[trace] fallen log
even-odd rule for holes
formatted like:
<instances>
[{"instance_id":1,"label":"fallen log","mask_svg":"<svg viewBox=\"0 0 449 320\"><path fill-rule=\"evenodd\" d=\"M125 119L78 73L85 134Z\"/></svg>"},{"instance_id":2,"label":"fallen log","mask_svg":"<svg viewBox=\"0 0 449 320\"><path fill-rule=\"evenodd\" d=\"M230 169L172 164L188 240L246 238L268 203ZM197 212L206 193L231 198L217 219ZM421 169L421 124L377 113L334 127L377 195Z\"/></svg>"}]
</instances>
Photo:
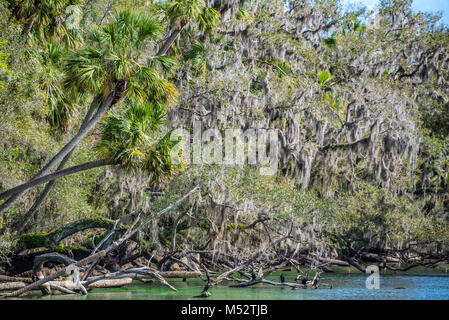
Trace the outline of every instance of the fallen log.
<instances>
[{"instance_id":1,"label":"fallen log","mask_svg":"<svg viewBox=\"0 0 449 320\"><path fill-rule=\"evenodd\" d=\"M8 282L4 283L0 283L0 291L15 290L20 289L26 287L26 283L22 282Z\"/></svg>"},{"instance_id":2,"label":"fallen log","mask_svg":"<svg viewBox=\"0 0 449 320\"><path fill-rule=\"evenodd\" d=\"M110 252L116 249L127 240L132 237L153 219L158 217L168 211L172 210L176 206L198 190L200 186L198 185L182 197L164 209L152 215L145 221L132 231L133 226L129 228L121 238L114 242L106 248L77 262L63 268L59 271L52 274L44 278L32 283L25 287L12 292L1 295L0 298L15 297L23 294L29 291L39 287L50 281L57 279L57 278L66 274L70 267L81 267L103 258ZM163 277L160 281L175 290L177 290L167 283Z\"/></svg>"},{"instance_id":3,"label":"fallen log","mask_svg":"<svg viewBox=\"0 0 449 320\"><path fill-rule=\"evenodd\" d=\"M158 273L165 278L197 278L201 276L203 274L199 271L162 271Z\"/></svg>"},{"instance_id":4,"label":"fallen log","mask_svg":"<svg viewBox=\"0 0 449 320\"><path fill-rule=\"evenodd\" d=\"M299 284L286 282L279 282L263 279L257 279L255 280L251 280L242 282L235 285L230 286L232 287L239 288L247 287L262 283L271 285L276 286L284 286L294 288L301 288L304 286Z\"/></svg>"},{"instance_id":5,"label":"fallen log","mask_svg":"<svg viewBox=\"0 0 449 320\"><path fill-rule=\"evenodd\" d=\"M24 277L14 277L2 275L0 275L0 282L20 282L31 283L33 282L32 278Z\"/></svg>"},{"instance_id":6,"label":"fallen log","mask_svg":"<svg viewBox=\"0 0 449 320\"><path fill-rule=\"evenodd\" d=\"M104 288L119 287L131 284L133 280L132 278L128 277L127 278L111 279L106 279L97 281L88 285L87 284L87 288Z\"/></svg>"},{"instance_id":7,"label":"fallen log","mask_svg":"<svg viewBox=\"0 0 449 320\"><path fill-rule=\"evenodd\" d=\"M89 286L94 283L101 280L111 278L115 279L126 278L136 279L138 276L145 277L152 277L157 279L163 284L176 292L178 290L171 285L161 276L161 272L151 268L147 267L142 267L138 268L133 268L125 270L121 270L113 273L107 274L100 276L88 278L84 283Z\"/></svg>"},{"instance_id":8,"label":"fallen log","mask_svg":"<svg viewBox=\"0 0 449 320\"><path fill-rule=\"evenodd\" d=\"M90 284L86 285L87 288L106 288L119 287L131 284L133 279L129 277L126 278L108 279L99 280ZM69 280L64 281L51 281L47 283L50 288L60 291L64 293L69 294L76 293L72 291L77 289L76 284ZM6 283L0 283L0 291L17 290L26 287L27 284L23 282L8 282ZM87 282L81 282L84 286Z\"/></svg>"},{"instance_id":9,"label":"fallen log","mask_svg":"<svg viewBox=\"0 0 449 320\"><path fill-rule=\"evenodd\" d=\"M318 259L320 262L327 263L333 265L341 266L346 267L350 266L350 264L348 262L340 260L328 258L318 257Z\"/></svg>"},{"instance_id":10,"label":"fallen log","mask_svg":"<svg viewBox=\"0 0 449 320\"><path fill-rule=\"evenodd\" d=\"M61 293L68 294L76 294L76 292L65 288L57 285L51 284L50 283L50 287L51 289L60 291Z\"/></svg>"}]
</instances>

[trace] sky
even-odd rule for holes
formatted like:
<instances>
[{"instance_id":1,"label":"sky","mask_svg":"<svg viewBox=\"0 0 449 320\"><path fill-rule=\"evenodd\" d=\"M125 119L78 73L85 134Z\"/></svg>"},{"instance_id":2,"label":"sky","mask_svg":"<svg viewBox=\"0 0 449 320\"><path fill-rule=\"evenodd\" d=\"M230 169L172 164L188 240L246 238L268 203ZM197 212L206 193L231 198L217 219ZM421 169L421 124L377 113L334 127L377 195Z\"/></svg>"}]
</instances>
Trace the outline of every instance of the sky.
<instances>
[{"instance_id":1,"label":"sky","mask_svg":"<svg viewBox=\"0 0 449 320\"><path fill-rule=\"evenodd\" d=\"M442 21L447 25L449 25L449 0L413 0L413 8L415 11L432 12L437 12L439 11L443 13ZM343 3L346 5L350 3L362 3L368 7L374 9L380 0L343 0Z\"/></svg>"}]
</instances>

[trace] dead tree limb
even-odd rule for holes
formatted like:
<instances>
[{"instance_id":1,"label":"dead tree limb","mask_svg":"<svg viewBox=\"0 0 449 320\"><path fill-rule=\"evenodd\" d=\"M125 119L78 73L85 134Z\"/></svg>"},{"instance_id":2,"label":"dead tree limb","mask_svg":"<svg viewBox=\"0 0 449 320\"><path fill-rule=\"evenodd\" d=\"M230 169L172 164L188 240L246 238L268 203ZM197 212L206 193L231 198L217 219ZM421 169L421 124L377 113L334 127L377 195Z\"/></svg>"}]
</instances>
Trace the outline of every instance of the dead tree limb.
<instances>
[{"instance_id":1,"label":"dead tree limb","mask_svg":"<svg viewBox=\"0 0 449 320\"><path fill-rule=\"evenodd\" d=\"M96 261L100 259L105 257L107 253L118 248L122 244L133 236L153 219L158 217L168 211L172 210L176 206L198 190L200 186L198 185L182 197L164 209L150 216L147 220L142 223L138 227L133 230L129 229L119 240L115 241L105 249L102 250L79 261L75 263L65 267L59 271L52 274L29 285L25 287L10 293L4 294L0 296L2 298L11 297L15 297L23 294L31 290L39 287L46 283L66 274L69 266L81 267Z\"/></svg>"}]
</instances>

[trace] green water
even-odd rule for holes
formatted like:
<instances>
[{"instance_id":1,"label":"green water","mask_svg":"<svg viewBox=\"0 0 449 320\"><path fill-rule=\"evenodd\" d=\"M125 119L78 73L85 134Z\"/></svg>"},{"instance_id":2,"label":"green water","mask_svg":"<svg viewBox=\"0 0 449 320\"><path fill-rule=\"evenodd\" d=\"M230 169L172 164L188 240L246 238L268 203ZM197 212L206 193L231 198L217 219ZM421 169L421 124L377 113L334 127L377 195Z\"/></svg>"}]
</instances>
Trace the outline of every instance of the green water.
<instances>
[{"instance_id":1,"label":"green water","mask_svg":"<svg viewBox=\"0 0 449 320\"><path fill-rule=\"evenodd\" d=\"M320 288L316 289L296 289L286 288L260 284L252 287L244 288L232 288L227 285L231 284L224 282L220 286L214 287L209 291L213 294L208 300L218 299L223 300L256 300L260 299L279 300L293 299L302 300L312 299L317 300L365 299L372 300L384 299L391 300L449 300L449 273L421 273L386 275L380 275L380 289L366 289L366 275L360 274L347 274L331 273L322 275L322 281L331 282L333 289ZM202 290L204 282L199 279L188 279L186 283L179 279L174 279L169 282L178 289L177 293L156 282L146 284L136 281L131 285L119 288L92 289L88 296L74 295L55 295L42 297L39 292L35 292L23 298L49 300L59 299L114 300L165 300L194 299ZM295 275L291 273L286 273L287 281L294 281ZM271 278L277 280L277 275Z\"/></svg>"}]
</instances>

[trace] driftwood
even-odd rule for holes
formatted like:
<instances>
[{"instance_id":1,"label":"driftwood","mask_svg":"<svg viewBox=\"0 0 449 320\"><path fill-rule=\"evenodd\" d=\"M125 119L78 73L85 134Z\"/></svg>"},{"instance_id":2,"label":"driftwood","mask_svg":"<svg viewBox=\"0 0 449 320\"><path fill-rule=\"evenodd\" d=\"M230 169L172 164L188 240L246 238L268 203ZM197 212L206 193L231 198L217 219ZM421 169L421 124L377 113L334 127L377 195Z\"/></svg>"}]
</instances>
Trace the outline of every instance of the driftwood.
<instances>
[{"instance_id":1,"label":"driftwood","mask_svg":"<svg viewBox=\"0 0 449 320\"><path fill-rule=\"evenodd\" d=\"M158 273L165 278L197 278L201 276L203 274L199 271L162 271Z\"/></svg>"},{"instance_id":2,"label":"driftwood","mask_svg":"<svg viewBox=\"0 0 449 320\"><path fill-rule=\"evenodd\" d=\"M86 286L89 288L102 288L119 287L131 284L133 280L132 278L122 278L118 279L106 279L97 281Z\"/></svg>"},{"instance_id":3,"label":"driftwood","mask_svg":"<svg viewBox=\"0 0 449 320\"><path fill-rule=\"evenodd\" d=\"M288 235L285 236L279 239L268 245L263 246L262 248L258 250L245 261L236 267L228 271L223 273L220 275L215 279L211 281L211 285L216 285L230 276L235 273L238 272L247 267L263 253L269 248L274 246L290 237L291 233L293 229L293 225L292 225L288 234Z\"/></svg>"},{"instance_id":4,"label":"driftwood","mask_svg":"<svg viewBox=\"0 0 449 320\"><path fill-rule=\"evenodd\" d=\"M55 284L50 283L50 288L56 290L60 291L61 293L68 294L76 294L76 292L60 286Z\"/></svg>"},{"instance_id":5,"label":"driftwood","mask_svg":"<svg viewBox=\"0 0 449 320\"><path fill-rule=\"evenodd\" d=\"M173 290L177 292L177 289L170 285L164 278L159 271L148 267L142 267L138 268L133 268L112 273L90 278L85 282L89 286L98 281L111 278L116 279L124 277L134 279L140 276L152 277L158 280L163 284Z\"/></svg>"},{"instance_id":6,"label":"driftwood","mask_svg":"<svg viewBox=\"0 0 449 320\"><path fill-rule=\"evenodd\" d=\"M142 223L136 228L130 227L122 237L104 249L81 260L75 263L71 264L52 274L44 278L30 284L23 288L17 290L10 293L6 293L1 296L2 298L19 296L29 291L40 287L48 282L56 279L66 274L70 266L75 267L81 267L87 265L91 263L99 260L105 257L107 253L116 249L133 236L153 219L158 217L166 212L171 210L177 205L194 193L199 189L199 184L185 195L169 206L162 210L150 216L147 220ZM167 282L161 276L160 281ZM155 276L160 277L159 274ZM168 286L173 287L167 283Z\"/></svg>"},{"instance_id":7,"label":"driftwood","mask_svg":"<svg viewBox=\"0 0 449 320\"><path fill-rule=\"evenodd\" d=\"M110 279L103 279L90 283L89 284L87 280L80 283L87 288L105 288L118 287L126 285L131 284L133 280L132 278L128 277L127 278L123 277L124 278ZM76 285L73 281L67 280L65 281L53 281L49 282L50 286L56 285L67 289L77 289Z\"/></svg>"},{"instance_id":8,"label":"driftwood","mask_svg":"<svg viewBox=\"0 0 449 320\"><path fill-rule=\"evenodd\" d=\"M133 279L128 277L129 278L107 279L103 279L86 285L87 288L104 288L119 287L130 284L132 283ZM77 293L72 290L77 290L76 284L73 281L67 280L65 281L51 281L47 283L48 287L62 292L68 294ZM27 284L23 282L8 282L4 283L0 283L0 291L16 290L18 289L25 288ZM88 282L80 283L84 285Z\"/></svg>"},{"instance_id":9,"label":"driftwood","mask_svg":"<svg viewBox=\"0 0 449 320\"><path fill-rule=\"evenodd\" d=\"M275 286L284 286L294 288L301 288L305 286L296 283L284 282L278 282L269 280L262 278L259 279L246 281L246 280L241 282L241 283L235 285L231 285L231 287L241 288L246 287L252 286L260 283L267 284Z\"/></svg>"},{"instance_id":10,"label":"driftwood","mask_svg":"<svg viewBox=\"0 0 449 320\"><path fill-rule=\"evenodd\" d=\"M26 287L27 284L24 282L7 282L5 283L0 283L0 291L11 290L15 290L20 289Z\"/></svg>"},{"instance_id":11,"label":"driftwood","mask_svg":"<svg viewBox=\"0 0 449 320\"><path fill-rule=\"evenodd\" d=\"M0 282L20 282L31 283L33 282L32 278L24 277L14 277L2 275L0 275Z\"/></svg>"}]
</instances>

